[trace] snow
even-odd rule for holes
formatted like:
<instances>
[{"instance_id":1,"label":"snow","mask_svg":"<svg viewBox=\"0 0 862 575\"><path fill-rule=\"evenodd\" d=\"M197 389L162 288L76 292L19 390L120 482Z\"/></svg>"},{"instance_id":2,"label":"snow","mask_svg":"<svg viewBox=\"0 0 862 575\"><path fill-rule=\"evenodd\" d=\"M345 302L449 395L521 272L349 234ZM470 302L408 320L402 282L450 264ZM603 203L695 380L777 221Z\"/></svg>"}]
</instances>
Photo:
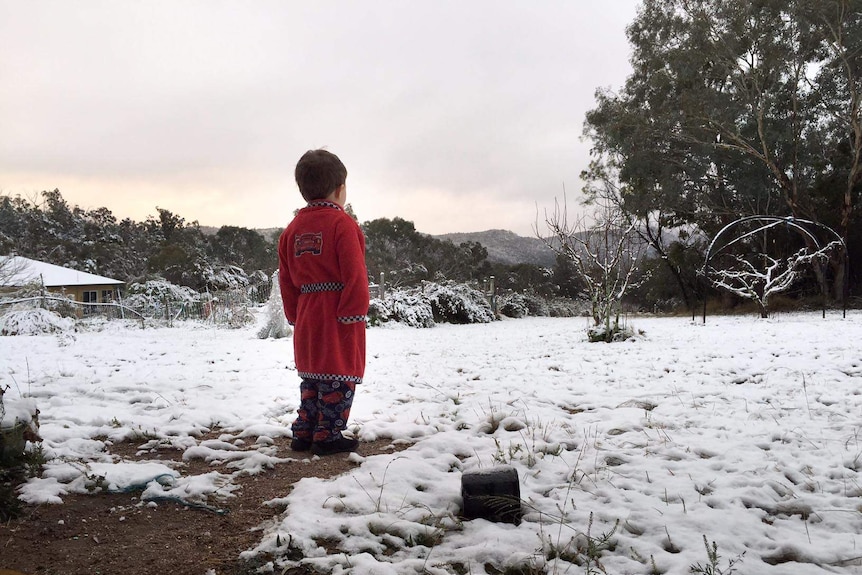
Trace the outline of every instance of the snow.
<instances>
[{"instance_id":1,"label":"snow","mask_svg":"<svg viewBox=\"0 0 862 575\"><path fill-rule=\"evenodd\" d=\"M98 285L121 285L125 282L98 275L67 268L18 256L0 256L9 271L13 272L10 277L4 279L4 285L13 286L21 286L31 282L40 283L47 287L60 287Z\"/></svg>"},{"instance_id":2,"label":"snow","mask_svg":"<svg viewBox=\"0 0 862 575\"><path fill-rule=\"evenodd\" d=\"M598 559L609 574L663 572L684 573L708 560L703 538L718 545L718 568L761 574L859 573L862 542L862 312L850 312L845 320L840 313L779 315L765 320L752 317L709 317L705 325L685 318L636 317L629 322L639 336L614 344L586 343L585 318L528 318L467 325L438 324L434 329L373 328L368 331L368 369L353 408L351 430L363 441L388 438L407 446L403 451L375 456L350 455L357 467L338 478L304 478L275 501L287 509L262 528L258 545L243 555L267 557L276 571L295 564L289 556L332 573L491 573L494 569L543 567L550 573L583 573L588 542L606 548ZM79 330L72 339L54 335L0 337L0 379L10 385L5 401L21 397L37 403L45 452L51 459L42 476L28 481L21 497L33 503L59 503L66 494L98 486L112 491L147 486L140 497L154 506L167 497L219 509L231 506L234 475L258 472L273 464L304 465L292 452L277 452L271 439L288 435L299 397L290 339L258 339L258 326L226 331L190 322L171 328L146 328L114 321L95 331ZM520 525L458 519L462 472L510 465L518 471L524 516ZM184 449L184 459L229 462L231 472L188 475L183 467L153 461L121 462L106 455L106 444L129 439L144 447L171 445ZM214 427L222 432L216 440L201 437Z\"/></svg>"},{"instance_id":3,"label":"snow","mask_svg":"<svg viewBox=\"0 0 862 575\"><path fill-rule=\"evenodd\" d=\"M58 332L62 333L72 330L75 321L64 317L45 309L37 308L35 309L13 310L0 315L0 335L4 336L19 335L37 335Z\"/></svg>"}]
</instances>

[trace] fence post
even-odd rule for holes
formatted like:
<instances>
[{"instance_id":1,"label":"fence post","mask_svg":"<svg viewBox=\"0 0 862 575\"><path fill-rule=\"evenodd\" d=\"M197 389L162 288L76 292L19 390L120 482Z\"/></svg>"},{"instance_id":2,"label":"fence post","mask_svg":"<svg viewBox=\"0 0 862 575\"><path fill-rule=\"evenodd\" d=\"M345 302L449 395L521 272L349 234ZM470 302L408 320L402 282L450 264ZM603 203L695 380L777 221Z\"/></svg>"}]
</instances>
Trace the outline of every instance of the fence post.
<instances>
[{"instance_id":1,"label":"fence post","mask_svg":"<svg viewBox=\"0 0 862 575\"><path fill-rule=\"evenodd\" d=\"M378 287L378 296L380 300L384 299L385 291L385 273L380 271L380 279Z\"/></svg>"},{"instance_id":2,"label":"fence post","mask_svg":"<svg viewBox=\"0 0 862 575\"><path fill-rule=\"evenodd\" d=\"M489 294L491 307L493 312L496 317L497 314L497 300L496 295L495 276L491 275L490 278Z\"/></svg>"},{"instance_id":3,"label":"fence post","mask_svg":"<svg viewBox=\"0 0 862 575\"><path fill-rule=\"evenodd\" d=\"M121 292L119 288L117 288L116 292L117 296L117 300L119 304L119 310L121 319L125 320L125 316L123 302Z\"/></svg>"},{"instance_id":4,"label":"fence post","mask_svg":"<svg viewBox=\"0 0 862 575\"><path fill-rule=\"evenodd\" d=\"M44 278L42 274L40 274L40 278L41 288L40 290L42 299L41 300L41 305L42 309L47 309L46 296L46 290L44 282Z\"/></svg>"}]
</instances>

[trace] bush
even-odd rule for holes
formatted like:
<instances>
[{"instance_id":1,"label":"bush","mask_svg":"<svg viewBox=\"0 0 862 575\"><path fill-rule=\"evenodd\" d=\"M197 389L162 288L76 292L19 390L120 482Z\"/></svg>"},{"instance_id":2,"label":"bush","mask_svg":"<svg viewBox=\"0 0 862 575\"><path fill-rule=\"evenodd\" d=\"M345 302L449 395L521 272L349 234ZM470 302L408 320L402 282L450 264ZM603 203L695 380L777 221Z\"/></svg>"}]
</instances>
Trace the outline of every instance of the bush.
<instances>
[{"instance_id":1,"label":"bush","mask_svg":"<svg viewBox=\"0 0 862 575\"><path fill-rule=\"evenodd\" d=\"M63 317L77 317L77 309L75 303L74 296L61 292L46 291L41 285L32 283L0 295L0 301L21 300L30 300L4 306L4 309L23 310L32 309L35 305L53 312ZM33 299L44 297L46 299Z\"/></svg>"},{"instance_id":2,"label":"bush","mask_svg":"<svg viewBox=\"0 0 862 575\"><path fill-rule=\"evenodd\" d=\"M39 308L26 310L13 310L0 317L0 335L6 336L23 335L36 335L66 332L74 328L74 321L47 310Z\"/></svg>"},{"instance_id":3,"label":"bush","mask_svg":"<svg viewBox=\"0 0 862 575\"><path fill-rule=\"evenodd\" d=\"M490 306L482 292L464 284L425 282L421 288L405 289L395 289L387 291L384 299L375 298L371 300L368 313L370 325L376 326L392 321L415 327L433 327L436 322L444 322L464 324L469 323L487 323L496 319Z\"/></svg>"},{"instance_id":4,"label":"bush","mask_svg":"<svg viewBox=\"0 0 862 575\"><path fill-rule=\"evenodd\" d=\"M483 292L465 284L440 284L427 282L423 285L422 292L430 303L435 321L463 324L472 323L488 323L496 319L492 309Z\"/></svg>"},{"instance_id":5,"label":"bush","mask_svg":"<svg viewBox=\"0 0 862 575\"><path fill-rule=\"evenodd\" d=\"M203 276L204 283L212 290L217 291L235 290L247 287L252 283L243 269L237 266L229 265L207 269Z\"/></svg>"},{"instance_id":6,"label":"bush","mask_svg":"<svg viewBox=\"0 0 862 575\"><path fill-rule=\"evenodd\" d=\"M590 314L585 302L560 297L554 298L546 298L536 294L527 292L528 293L511 293L499 297L499 310L502 315L513 318L522 318L527 316L540 317L576 317Z\"/></svg>"},{"instance_id":7,"label":"bush","mask_svg":"<svg viewBox=\"0 0 862 575\"><path fill-rule=\"evenodd\" d=\"M129 286L126 297L123 304L146 316L155 317L165 316L165 305L169 305L173 309L199 301L201 295L188 287L175 285L165 280L151 280L143 283L134 283Z\"/></svg>"},{"instance_id":8,"label":"bush","mask_svg":"<svg viewBox=\"0 0 862 575\"><path fill-rule=\"evenodd\" d=\"M529 314L527 299L523 294L517 293L513 293L498 297L498 305L499 313L507 317L514 318L523 318Z\"/></svg>"},{"instance_id":9,"label":"bush","mask_svg":"<svg viewBox=\"0 0 862 575\"><path fill-rule=\"evenodd\" d=\"M388 291L384 299L375 298L371 300L368 313L369 325L375 326L392 321L404 324L411 327L426 328L435 326L433 311L430 302L420 293L413 293L401 289Z\"/></svg>"},{"instance_id":10,"label":"bush","mask_svg":"<svg viewBox=\"0 0 862 575\"><path fill-rule=\"evenodd\" d=\"M529 315L537 317L546 317L550 315L550 313L547 299L532 293L524 294L524 299Z\"/></svg>"},{"instance_id":11,"label":"bush","mask_svg":"<svg viewBox=\"0 0 862 575\"><path fill-rule=\"evenodd\" d=\"M569 317L590 316L589 303L583 301L564 298L556 298L548 301L548 312L551 317Z\"/></svg>"},{"instance_id":12,"label":"bush","mask_svg":"<svg viewBox=\"0 0 862 575\"><path fill-rule=\"evenodd\" d=\"M4 395L7 388L0 387L0 521L7 521L17 515L20 509L20 502L17 497L17 487L25 481L27 470L32 476L36 473L41 462L41 449L37 448L28 450L28 442L34 443L41 440L38 435L38 412L33 401L28 399L14 401L8 400L4 402Z\"/></svg>"},{"instance_id":13,"label":"bush","mask_svg":"<svg viewBox=\"0 0 862 575\"><path fill-rule=\"evenodd\" d=\"M600 342L604 343L621 342L632 338L637 335L633 329L628 326L615 323L608 327L604 325L593 326L588 329L588 340L593 343Z\"/></svg>"}]
</instances>

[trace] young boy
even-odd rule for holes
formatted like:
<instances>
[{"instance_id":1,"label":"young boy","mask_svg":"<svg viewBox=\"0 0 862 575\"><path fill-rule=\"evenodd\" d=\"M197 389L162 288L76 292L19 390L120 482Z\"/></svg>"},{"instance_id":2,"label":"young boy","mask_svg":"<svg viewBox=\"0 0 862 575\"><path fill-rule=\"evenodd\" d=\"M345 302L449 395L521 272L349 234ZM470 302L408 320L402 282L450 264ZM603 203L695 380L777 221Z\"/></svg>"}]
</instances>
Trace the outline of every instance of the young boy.
<instances>
[{"instance_id":1,"label":"young boy","mask_svg":"<svg viewBox=\"0 0 862 575\"><path fill-rule=\"evenodd\" d=\"M308 451L320 455L355 451L359 441L343 437L352 404L356 385L362 382L365 366L365 323L369 305L369 294L365 255L365 239L360 227L343 209L346 202L346 168L337 156L325 150L310 150L302 156L296 166L295 177L300 192L309 205L300 210L281 235L279 243L279 281L286 318L294 327L294 347L296 368L301 379L301 401L297 417L292 426L293 436L291 447L294 451Z\"/></svg>"}]
</instances>

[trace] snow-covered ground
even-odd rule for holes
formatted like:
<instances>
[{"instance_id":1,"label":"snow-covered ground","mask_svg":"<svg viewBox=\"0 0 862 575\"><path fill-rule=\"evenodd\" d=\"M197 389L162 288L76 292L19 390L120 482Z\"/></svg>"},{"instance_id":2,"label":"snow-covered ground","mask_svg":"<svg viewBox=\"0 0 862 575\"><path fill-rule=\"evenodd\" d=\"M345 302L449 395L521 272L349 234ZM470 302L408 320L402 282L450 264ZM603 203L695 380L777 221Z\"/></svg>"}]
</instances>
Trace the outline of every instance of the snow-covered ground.
<instances>
[{"instance_id":1,"label":"snow-covered ground","mask_svg":"<svg viewBox=\"0 0 862 575\"><path fill-rule=\"evenodd\" d=\"M412 444L398 453L355 459L360 465L348 474L328 480L307 478L285 492L286 512L263 532L258 547L246 553L271 556L279 573L290 545L323 571L365 573L496 573L495 569L543 567L550 573L584 573L600 567L587 558L596 555L606 573L681 573L710 565L703 538L718 545L716 572L755 574L862 573L862 313L831 313L823 320L819 314L783 315L765 321L752 317L709 317L706 325L683 318L635 318L629 323L644 334L623 344L587 344L584 319L531 318L465 326L439 325L431 329L370 328L366 382L359 389L351 420L360 440L390 438ZM238 474L293 455L274 451L266 438L287 435L299 398L290 339L258 340L255 329L221 330L195 324L143 329L114 322L98 331L0 338L0 384L11 386L6 399L25 395L37 402L46 453L53 458L41 478L28 482L21 497L34 502L59 502L68 491L83 491L101 476L111 489L148 485L142 499L173 495L214 506L230 505L231 475L218 474L190 477L161 463L119 464L105 456L105 440L165 441L186 448L186 456L232 461ZM458 520L462 471L510 465L518 471L525 518L519 525ZM215 426L225 431L220 440L200 442L199 435ZM257 449L237 451L236 444L258 440Z\"/></svg>"}]
</instances>

